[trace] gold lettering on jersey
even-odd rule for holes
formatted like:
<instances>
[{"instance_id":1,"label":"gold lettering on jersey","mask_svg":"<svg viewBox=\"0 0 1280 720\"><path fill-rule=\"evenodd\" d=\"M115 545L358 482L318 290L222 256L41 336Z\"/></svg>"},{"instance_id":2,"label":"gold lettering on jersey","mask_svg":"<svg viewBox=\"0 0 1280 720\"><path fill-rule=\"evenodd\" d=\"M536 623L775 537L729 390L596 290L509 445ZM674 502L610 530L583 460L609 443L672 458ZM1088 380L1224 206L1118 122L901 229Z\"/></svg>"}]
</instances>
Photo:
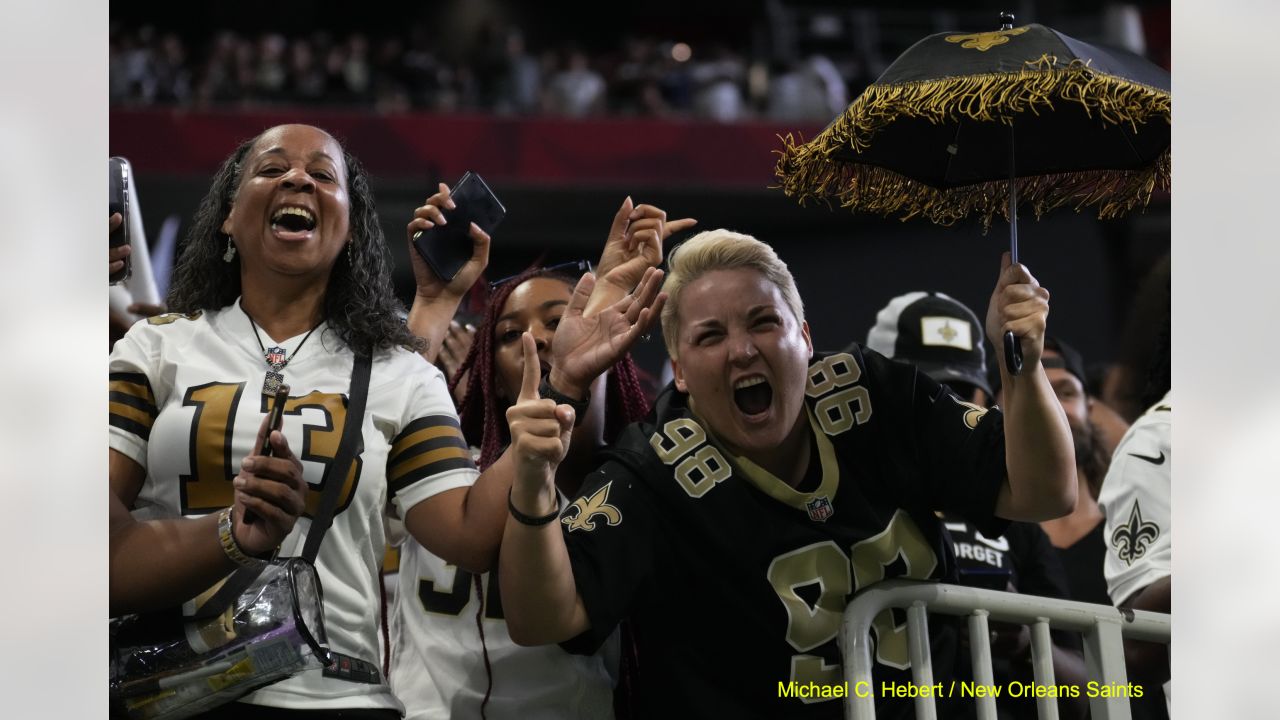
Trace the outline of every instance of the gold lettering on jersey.
<instances>
[{"instance_id":1,"label":"gold lettering on jersey","mask_svg":"<svg viewBox=\"0 0 1280 720\"><path fill-rule=\"evenodd\" d=\"M851 549L850 557L856 588L862 588L885 579L885 569L900 556L904 561L906 570L901 577L916 579L927 579L937 566L937 557L919 528L906 511L898 509L883 532L855 544ZM887 609L877 615L872 625L877 640L876 654L878 662L901 669L910 667L906 625L895 625L891 611Z\"/></svg>"},{"instance_id":2,"label":"gold lettering on jersey","mask_svg":"<svg viewBox=\"0 0 1280 720\"><path fill-rule=\"evenodd\" d=\"M732 469L719 450L708 443L708 434L697 422L689 418L677 418L664 424L662 430L653 434L649 443L663 464L675 465L674 478L691 497L700 498L716 485L732 476Z\"/></svg>"},{"instance_id":3,"label":"gold lettering on jersey","mask_svg":"<svg viewBox=\"0 0 1280 720\"><path fill-rule=\"evenodd\" d=\"M862 385L856 385L861 376L861 369L851 354L839 353L814 362L809 368L806 386L806 396L820 399L815 404L813 410L821 428L828 435L835 436L868 421L872 413L871 399L868 389Z\"/></svg>"},{"instance_id":4,"label":"gold lettering on jersey","mask_svg":"<svg viewBox=\"0 0 1280 720\"><path fill-rule=\"evenodd\" d=\"M883 531L852 546L848 556L830 539L777 556L768 568L767 577L788 613L787 642L803 654L792 655L790 680L799 683L829 684L841 681L840 664L829 664L822 656L806 654L836 637L849 595L884 579L887 566L902 556L907 569L902 577L921 579L929 577L937 566L937 559L927 540L906 512L898 509ZM905 629L894 625L891 612L886 610L875 617L873 625L877 641L877 661L904 669L910 665ZM820 592L811 606L796 590L815 584Z\"/></svg>"},{"instance_id":5,"label":"gold lettering on jersey","mask_svg":"<svg viewBox=\"0 0 1280 720\"><path fill-rule=\"evenodd\" d=\"M617 508L607 503L608 493L612 483L610 481L589 497L583 497L576 500L566 511L560 522L566 525L569 531L584 530L589 532L595 530L596 526L593 517L600 514L610 526L618 526L622 521L622 514ZM576 514L570 515L576 509Z\"/></svg>"},{"instance_id":6,"label":"gold lettering on jersey","mask_svg":"<svg viewBox=\"0 0 1280 720\"><path fill-rule=\"evenodd\" d=\"M232 480L238 470L233 471L232 447L235 408L239 407L245 383L211 383L188 388L182 405L195 407L190 439L192 475L180 475L182 514L196 514L218 510L234 503ZM302 448L290 448L300 460L318 462L327 467L334 460L346 417L346 405L343 394L312 392L304 396L288 398L285 407L286 416L300 416L304 409L311 408L322 412L322 423L304 424ZM363 459L357 454L346 476L335 513L344 510L353 498ZM317 510L324 486L322 482L308 487L305 512L309 516ZM266 414L266 397L259 397L261 413Z\"/></svg>"},{"instance_id":7,"label":"gold lettering on jersey","mask_svg":"<svg viewBox=\"0 0 1280 720\"><path fill-rule=\"evenodd\" d=\"M816 361L809 367L806 385L806 395L812 398L816 398L826 394L836 388L844 387L857 382L861 375L861 369L852 355L845 353L839 353Z\"/></svg>"},{"instance_id":8,"label":"gold lettering on jersey","mask_svg":"<svg viewBox=\"0 0 1280 720\"><path fill-rule=\"evenodd\" d=\"M705 430L696 422L688 418L677 418L664 424L661 432L655 432L650 439L650 445L663 463L669 465L673 464L682 457L706 442L707 436Z\"/></svg>"},{"instance_id":9,"label":"gold lettering on jersey","mask_svg":"<svg viewBox=\"0 0 1280 720\"><path fill-rule=\"evenodd\" d=\"M827 540L775 557L767 571L767 578L786 608L789 619L786 637L789 644L797 650L804 651L811 650L836 637L848 595L853 591L849 559L833 541ZM821 592L812 607L796 592L797 588L816 584Z\"/></svg>"},{"instance_id":10,"label":"gold lettering on jersey","mask_svg":"<svg viewBox=\"0 0 1280 720\"><path fill-rule=\"evenodd\" d=\"M291 397L286 401L285 412L286 416L301 416L304 409L314 409L322 412L323 422L315 424L304 424L303 444L300 451L294 450L300 460L319 462L327 469L336 456L347 417L347 404L343 395L313 391L297 398ZM340 511L350 503L362 465L362 458L357 454L344 480L336 511ZM306 500L305 514L310 517L317 511L323 493L325 482L314 485L309 484Z\"/></svg>"},{"instance_id":11,"label":"gold lettering on jersey","mask_svg":"<svg viewBox=\"0 0 1280 720\"><path fill-rule=\"evenodd\" d=\"M234 409L238 406L245 383L210 383L188 388L183 399L183 407L195 407L189 442L192 475L179 475L182 514L194 514L216 511L233 503L231 446Z\"/></svg>"},{"instance_id":12,"label":"gold lettering on jersey","mask_svg":"<svg viewBox=\"0 0 1280 720\"><path fill-rule=\"evenodd\" d=\"M203 313L200 309L190 313L165 313L146 318L149 325L166 325L174 322L180 319L195 320L199 318Z\"/></svg>"}]
</instances>

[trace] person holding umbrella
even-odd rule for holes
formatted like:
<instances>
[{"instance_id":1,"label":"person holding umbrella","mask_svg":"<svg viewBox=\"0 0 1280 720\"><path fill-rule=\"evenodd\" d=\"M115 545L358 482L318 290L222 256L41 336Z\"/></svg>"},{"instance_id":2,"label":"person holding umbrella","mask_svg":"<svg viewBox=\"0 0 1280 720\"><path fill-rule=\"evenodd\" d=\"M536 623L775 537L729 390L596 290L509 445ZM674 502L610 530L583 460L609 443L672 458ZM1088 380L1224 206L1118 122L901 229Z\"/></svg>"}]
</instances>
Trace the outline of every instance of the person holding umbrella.
<instances>
[{"instance_id":1,"label":"person holding umbrella","mask_svg":"<svg viewBox=\"0 0 1280 720\"><path fill-rule=\"evenodd\" d=\"M839 717L846 694L836 639L842 612L852 594L887 577L938 579L952 575L955 567L934 509L957 512L994 537L1009 520L1036 521L1065 514L1075 502L1074 456L1067 422L1039 363L1050 296L1023 267L1004 259L984 327L992 339L1011 329L1021 339L1025 368L1016 378L1003 367L1007 407L987 411L959 402L928 376L864 348L815 355L798 290L788 269L769 246L748 235L717 229L693 237L671 254L661 318L675 376L648 418L625 429L568 509L558 506L553 479L569 443L573 414L539 395L537 363L526 363L523 388L515 408L526 420L510 427L517 468L499 562L502 598L512 639L521 644L561 643L573 652L590 652L626 617L635 623L640 662L638 716ZM874 692L880 698L882 681L906 688L909 663L904 629L887 613L876 621L880 671ZM582 312L592 281L581 282L558 328L552 354L568 353L593 327ZM582 399L587 384L556 361L546 383L560 398ZM884 718L909 713L909 700L883 697ZM525 337L526 357L532 357L532 337Z\"/></svg>"}]
</instances>

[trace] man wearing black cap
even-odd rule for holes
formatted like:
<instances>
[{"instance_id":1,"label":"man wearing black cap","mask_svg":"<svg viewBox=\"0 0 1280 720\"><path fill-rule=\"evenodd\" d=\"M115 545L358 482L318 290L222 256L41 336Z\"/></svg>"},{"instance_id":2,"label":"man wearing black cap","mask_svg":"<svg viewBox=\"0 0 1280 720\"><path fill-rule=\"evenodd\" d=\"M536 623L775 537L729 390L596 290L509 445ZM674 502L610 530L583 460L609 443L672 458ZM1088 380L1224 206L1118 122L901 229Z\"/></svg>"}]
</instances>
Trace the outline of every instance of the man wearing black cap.
<instances>
[{"instance_id":1,"label":"man wearing black cap","mask_svg":"<svg viewBox=\"0 0 1280 720\"><path fill-rule=\"evenodd\" d=\"M1076 506L1069 515L1040 523L1059 554L1067 573L1073 599L1110 605L1101 569L1106 546L1103 537L1103 514L1097 503L1098 493L1110 460L1098 441L1098 432L1090 420L1090 398L1086 391L1084 363L1079 353L1059 338L1047 335L1041 361L1051 385L1066 414L1075 447L1079 487Z\"/></svg>"},{"instance_id":2,"label":"man wearing black cap","mask_svg":"<svg viewBox=\"0 0 1280 720\"><path fill-rule=\"evenodd\" d=\"M949 385L958 396L967 401L985 407L994 399L987 376L982 325L970 309L943 293L911 292L895 298L877 314L877 323L869 332L866 346L888 357L911 362L935 380Z\"/></svg>"}]
</instances>

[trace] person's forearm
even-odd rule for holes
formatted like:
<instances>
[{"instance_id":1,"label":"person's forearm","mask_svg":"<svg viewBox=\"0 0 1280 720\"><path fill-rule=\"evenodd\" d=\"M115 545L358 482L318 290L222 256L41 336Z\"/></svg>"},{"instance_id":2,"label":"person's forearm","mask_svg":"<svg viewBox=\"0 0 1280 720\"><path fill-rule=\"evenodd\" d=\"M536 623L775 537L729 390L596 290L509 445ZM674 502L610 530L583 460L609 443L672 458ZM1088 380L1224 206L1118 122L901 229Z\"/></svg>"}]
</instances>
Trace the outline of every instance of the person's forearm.
<instances>
[{"instance_id":1,"label":"person's forearm","mask_svg":"<svg viewBox=\"0 0 1280 720\"><path fill-rule=\"evenodd\" d=\"M1056 684L1083 688L1090 679L1080 651L1066 648L1054 643L1052 649L1052 659ZM1088 699L1082 694L1078 697L1064 697L1064 703L1073 713L1067 717L1074 718L1082 718L1086 716L1088 708Z\"/></svg>"},{"instance_id":2,"label":"person's forearm","mask_svg":"<svg viewBox=\"0 0 1280 720\"><path fill-rule=\"evenodd\" d=\"M507 493L514 477L514 463L509 449L480 475L470 488L447 491L431 497L410 508L404 519L405 527L418 543L434 554L466 571L479 574L491 570L496 560L506 517Z\"/></svg>"},{"instance_id":3,"label":"person's forearm","mask_svg":"<svg viewBox=\"0 0 1280 720\"><path fill-rule=\"evenodd\" d=\"M421 354L429 362L434 364L443 346L444 339L448 333L450 322L462 301L462 297L454 297L445 291L438 296L430 297L416 294L408 315L407 326L410 332L426 341Z\"/></svg>"},{"instance_id":4,"label":"person's forearm","mask_svg":"<svg viewBox=\"0 0 1280 720\"><path fill-rule=\"evenodd\" d=\"M553 521L541 526L531 526L520 523L512 517L506 523L499 566L503 609L511 638L519 645L539 645L565 641L589 629L589 622L576 586L559 522ZM546 515L555 509L556 501L545 489L535 495L513 496L513 502L524 514L536 517Z\"/></svg>"},{"instance_id":5,"label":"person's forearm","mask_svg":"<svg viewBox=\"0 0 1280 720\"><path fill-rule=\"evenodd\" d=\"M1007 519L1034 522L1060 517L1075 507L1077 484L1074 451L1070 430L1064 412L1039 364L1015 378L1002 371L1005 393L1004 424L1008 486L996 513Z\"/></svg>"},{"instance_id":6,"label":"person's forearm","mask_svg":"<svg viewBox=\"0 0 1280 720\"><path fill-rule=\"evenodd\" d=\"M1130 672L1130 676L1141 681L1158 685L1169 679L1170 675L1169 647L1161 643L1155 643L1132 640L1126 640L1124 644L1126 665ZM1145 587L1122 605L1137 610L1165 613L1171 613L1171 576L1166 576Z\"/></svg>"},{"instance_id":7,"label":"person's forearm","mask_svg":"<svg viewBox=\"0 0 1280 720\"><path fill-rule=\"evenodd\" d=\"M117 498L112 494L109 541L109 610L112 617L173 607L194 597L236 568L223 551L218 538L217 513L197 519L182 519L135 521Z\"/></svg>"}]
</instances>

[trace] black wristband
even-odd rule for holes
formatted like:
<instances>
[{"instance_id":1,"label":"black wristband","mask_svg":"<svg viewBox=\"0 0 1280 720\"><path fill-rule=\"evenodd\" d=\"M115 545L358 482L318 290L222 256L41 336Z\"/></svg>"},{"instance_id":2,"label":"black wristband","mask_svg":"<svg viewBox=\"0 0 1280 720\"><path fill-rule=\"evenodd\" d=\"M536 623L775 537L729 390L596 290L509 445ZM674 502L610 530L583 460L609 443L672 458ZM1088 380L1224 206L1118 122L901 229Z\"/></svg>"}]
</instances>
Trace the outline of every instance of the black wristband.
<instances>
[{"instance_id":1,"label":"black wristband","mask_svg":"<svg viewBox=\"0 0 1280 720\"><path fill-rule=\"evenodd\" d=\"M515 507L512 500L512 491L509 489L508 498L508 502L509 512L516 521L523 525L537 527L545 525L553 521L559 517L561 511L559 496L557 493L556 502L556 509L552 512L545 516L539 517L535 517L524 514Z\"/></svg>"},{"instance_id":2,"label":"black wristband","mask_svg":"<svg viewBox=\"0 0 1280 720\"><path fill-rule=\"evenodd\" d=\"M570 406L575 412L574 424L575 428L582 423L590 402L590 391L586 391L586 396L580 400L573 399L560 392L550 385L549 378L543 377L538 389L540 397L553 400L558 404L564 404Z\"/></svg>"}]
</instances>

